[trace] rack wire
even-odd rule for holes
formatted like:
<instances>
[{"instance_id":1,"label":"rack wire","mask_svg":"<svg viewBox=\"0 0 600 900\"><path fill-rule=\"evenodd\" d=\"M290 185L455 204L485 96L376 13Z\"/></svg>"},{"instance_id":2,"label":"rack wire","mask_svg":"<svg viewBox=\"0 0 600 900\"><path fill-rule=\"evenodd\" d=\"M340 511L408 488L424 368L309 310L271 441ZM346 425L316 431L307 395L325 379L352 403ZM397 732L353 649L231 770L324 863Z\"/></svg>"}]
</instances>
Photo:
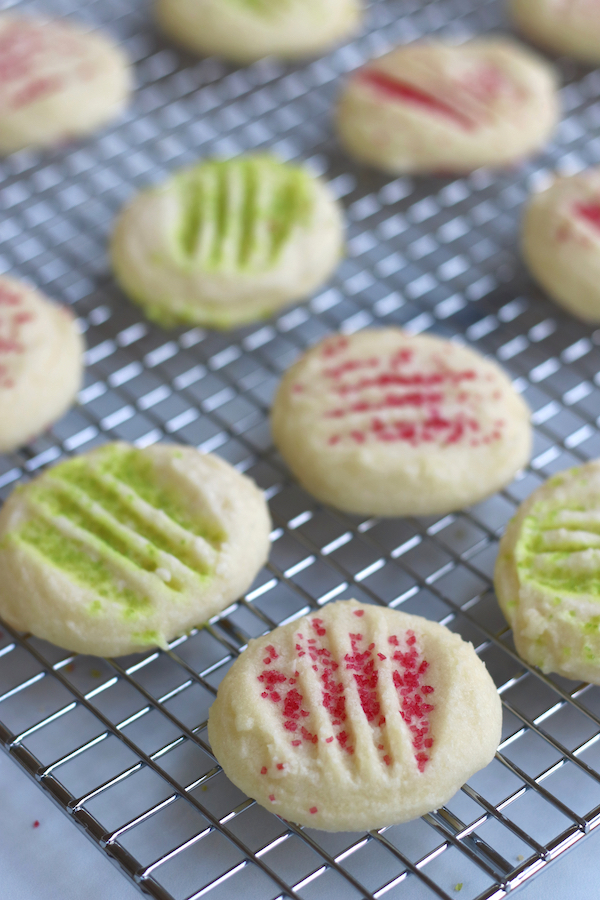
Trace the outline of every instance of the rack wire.
<instances>
[{"instance_id":1,"label":"rack wire","mask_svg":"<svg viewBox=\"0 0 600 900\"><path fill-rule=\"evenodd\" d=\"M391 179L356 166L341 153L333 135L330 112L341 76L391 45L433 33L460 38L507 27L498 0L377 0L368 9L366 29L355 41L318 60L294 67L265 60L240 71L214 59L197 60L167 43L156 31L144 0L1 2L1 8L66 15L113 32L136 62L138 91L123 121L91 140L50 153L22 152L0 162L0 270L26 278L76 310L88 341L86 382L76 407L46 434L18 453L0 457L0 497L61 457L118 437L143 446L166 438L216 452L248 474L267 492L274 523L271 559L247 595L204 626L172 642L169 649L113 660L76 656L4 625L0 642L0 743L80 827L147 894L160 900L314 898L416 900L427 897L499 900L600 824L600 688L541 674L519 659L494 597L490 580L499 535L518 503L551 473L600 455L600 334L564 315L533 286L517 254L521 202L556 169L567 174L600 162L600 75L562 60L564 120L544 154L508 172L479 171L459 179ZM504 706L503 738L495 760L444 807L414 822L364 834L327 834L288 823L262 809L228 782L211 754L206 731L207 712L222 677L249 640L334 598L351 597L435 618L473 643L497 683ZM531 464L506 490L467 510L441 517L394 520L363 519L320 506L292 480L270 442L267 409L281 373L302 350L333 329L349 333L372 324L394 324L465 341L501 361L534 411L535 448ZM266 322L222 335L196 328L165 333L145 321L117 290L107 265L106 242L116 211L133 191L204 155L231 155L253 148L272 148L285 159L300 158L328 178L347 209L349 253L332 282L316 296Z\"/></svg>"}]
</instances>

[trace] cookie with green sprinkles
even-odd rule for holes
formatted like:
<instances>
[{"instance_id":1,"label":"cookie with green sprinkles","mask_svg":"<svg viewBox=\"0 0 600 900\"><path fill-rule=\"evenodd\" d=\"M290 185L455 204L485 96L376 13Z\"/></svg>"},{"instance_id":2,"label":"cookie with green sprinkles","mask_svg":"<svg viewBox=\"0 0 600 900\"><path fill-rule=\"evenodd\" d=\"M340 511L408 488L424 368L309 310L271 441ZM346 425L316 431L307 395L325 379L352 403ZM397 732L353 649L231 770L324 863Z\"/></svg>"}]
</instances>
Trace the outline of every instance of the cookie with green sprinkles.
<instances>
[{"instance_id":1,"label":"cookie with green sprinkles","mask_svg":"<svg viewBox=\"0 0 600 900\"><path fill-rule=\"evenodd\" d=\"M362 10L362 0L157 0L156 12L160 25L173 39L196 53L221 56L234 62L244 64L268 56L290 59L308 56L324 51L356 30L360 21Z\"/></svg>"},{"instance_id":2,"label":"cookie with green sprinkles","mask_svg":"<svg viewBox=\"0 0 600 900\"><path fill-rule=\"evenodd\" d=\"M253 482L218 457L187 447L159 443L141 450L118 441L55 465L29 483L15 489L0 512L0 616L17 629L31 633L73 651L101 656L114 656L161 646L224 609L246 591L269 554L270 519L263 495Z\"/></svg>"},{"instance_id":3,"label":"cookie with green sprinkles","mask_svg":"<svg viewBox=\"0 0 600 900\"><path fill-rule=\"evenodd\" d=\"M509 524L500 544L494 579L497 596L504 614L512 628L517 649L521 656L547 673L555 672L572 679L600 684L600 459L566 471L549 479L525 501Z\"/></svg>"},{"instance_id":4,"label":"cookie with green sprinkles","mask_svg":"<svg viewBox=\"0 0 600 900\"><path fill-rule=\"evenodd\" d=\"M179 171L161 185L141 191L121 213L114 230L111 253L115 275L127 295L143 307L148 318L165 327L194 324L226 329L269 316L274 310L307 296L330 276L340 259L343 243L343 227L340 207L325 183L300 166L284 163L267 154L242 156L227 160L209 160Z\"/></svg>"}]
</instances>

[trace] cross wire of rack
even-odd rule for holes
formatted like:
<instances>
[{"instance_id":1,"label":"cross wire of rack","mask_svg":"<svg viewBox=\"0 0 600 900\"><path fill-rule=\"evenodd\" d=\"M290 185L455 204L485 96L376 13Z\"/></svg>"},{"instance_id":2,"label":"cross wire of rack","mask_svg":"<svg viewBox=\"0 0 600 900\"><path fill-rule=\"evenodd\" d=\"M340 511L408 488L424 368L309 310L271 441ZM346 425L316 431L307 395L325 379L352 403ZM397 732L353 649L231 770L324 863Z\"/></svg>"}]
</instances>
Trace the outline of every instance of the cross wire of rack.
<instances>
[{"instance_id":1,"label":"cross wire of rack","mask_svg":"<svg viewBox=\"0 0 600 900\"><path fill-rule=\"evenodd\" d=\"M451 179L392 179L356 167L338 151L329 114L341 78L368 56L429 33L463 37L505 27L502 3L479 0L380 0L369 6L365 33L324 58L293 67L265 60L240 71L212 58L199 61L169 45L157 34L143 0L17 2L18 11L70 15L119 36L136 64L138 88L132 107L119 124L87 142L47 154L22 152L0 162L0 270L24 277L74 308L88 337L87 377L77 406L48 433L18 453L0 458L0 496L57 459L117 437L144 446L165 438L214 451L253 477L266 492L274 522L271 559L247 595L203 627L172 642L169 650L110 660L76 656L4 626L0 643L0 743L90 838L148 894L161 900L312 898L452 898L499 900L600 823L600 688L542 675L519 659L493 595L490 578L499 535L516 505L551 473L600 455L600 336L560 312L533 287L517 255L519 214L527 192L554 169L571 173L600 161L600 75L562 61L564 119L543 155L513 170ZM437 619L473 643L497 683L505 710L502 743L492 764L471 779L447 805L417 821L363 834L328 834L293 825L265 811L230 783L211 754L205 723L218 683L249 639L335 599L352 597ZM349 516L324 508L297 486L272 447L267 410L280 374L303 349L334 329L350 333L369 324L393 324L463 340L501 361L532 408L536 434L532 464L506 490L469 509L442 517L382 521ZM262 324L224 335L195 329L166 333L148 324L117 290L106 259L106 242L115 213L134 190L205 155L229 155L255 148L271 148L285 159L303 159L328 178L347 209L349 253L331 284L309 300Z\"/></svg>"}]
</instances>

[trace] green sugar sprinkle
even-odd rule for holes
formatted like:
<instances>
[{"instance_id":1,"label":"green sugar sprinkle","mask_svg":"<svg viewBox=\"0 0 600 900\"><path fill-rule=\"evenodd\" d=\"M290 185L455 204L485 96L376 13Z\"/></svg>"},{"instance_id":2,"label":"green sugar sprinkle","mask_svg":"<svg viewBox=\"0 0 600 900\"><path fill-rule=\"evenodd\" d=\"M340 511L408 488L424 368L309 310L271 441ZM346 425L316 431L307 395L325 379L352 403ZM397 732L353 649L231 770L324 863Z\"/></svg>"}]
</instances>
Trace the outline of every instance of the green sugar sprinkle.
<instances>
[{"instance_id":1,"label":"green sugar sprinkle","mask_svg":"<svg viewBox=\"0 0 600 900\"><path fill-rule=\"evenodd\" d=\"M214 273L267 271L275 265L295 229L309 223L314 201L314 186L312 177L301 167L281 162L268 155L250 155L224 161L207 161L177 174L167 186L175 185L180 198L181 215L173 240L173 251L182 263L192 268Z\"/></svg>"},{"instance_id":2,"label":"green sugar sprinkle","mask_svg":"<svg viewBox=\"0 0 600 900\"><path fill-rule=\"evenodd\" d=\"M177 493L158 484L151 461L141 450L124 445L112 444L93 453L72 459L55 466L24 490L36 515L4 540L16 543L39 556L83 587L92 590L101 598L122 604L124 619L135 619L152 604L141 585L148 574L153 577L154 590L168 591L175 598L185 587L169 569L170 581L153 574L161 567L162 553L177 559L186 572L185 581L202 585L211 575L210 566L193 552L194 536L201 537L217 548L223 536L213 524L193 520ZM105 605L97 598L87 608L91 615L101 614ZM138 508L140 503L147 504L151 509ZM147 643L157 643L153 634ZM155 515L160 509L165 515Z\"/></svg>"},{"instance_id":3,"label":"green sugar sprinkle","mask_svg":"<svg viewBox=\"0 0 600 900\"><path fill-rule=\"evenodd\" d=\"M592 516L586 516L585 509L571 508L549 509L549 504L539 504L523 522L520 536L515 549L515 558L521 582L535 585L555 595L554 603L558 606L565 597L586 594L600 601L600 523L594 521ZM591 628L597 629L593 618Z\"/></svg>"},{"instance_id":4,"label":"green sugar sprinkle","mask_svg":"<svg viewBox=\"0 0 600 900\"><path fill-rule=\"evenodd\" d=\"M26 523L15 538L20 543L26 544L57 568L68 574L73 580L81 585L92 589L101 597L122 603L129 614L134 615L148 606L148 601L140 597L127 587L116 585L113 575L103 561L94 559L85 551L82 545L66 537L43 521L32 519Z\"/></svg>"},{"instance_id":5,"label":"green sugar sprinkle","mask_svg":"<svg viewBox=\"0 0 600 900\"><path fill-rule=\"evenodd\" d=\"M235 4L246 9L250 12L263 16L276 15L281 9L289 6L289 0L228 0L231 4Z\"/></svg>"}]
</instances>

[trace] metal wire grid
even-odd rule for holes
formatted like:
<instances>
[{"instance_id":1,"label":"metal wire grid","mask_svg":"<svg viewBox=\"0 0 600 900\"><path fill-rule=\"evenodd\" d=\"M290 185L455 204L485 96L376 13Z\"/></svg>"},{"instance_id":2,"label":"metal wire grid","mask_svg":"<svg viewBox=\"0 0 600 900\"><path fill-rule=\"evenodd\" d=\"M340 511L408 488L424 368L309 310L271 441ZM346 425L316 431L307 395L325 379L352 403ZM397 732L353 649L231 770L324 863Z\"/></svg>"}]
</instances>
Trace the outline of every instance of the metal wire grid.
<instances>
[{"instance_id":1,"label":"metal wire grid","mask_svg":"<svg viewBox=\"0 0 600 900\"><path fill-rule=\"evenodd\" d=\"M94 140L47 155L20 153L0 163L0 270L22 275L74 306L88 334L88 372L79 407L24 451L0 459L0 495L65 453L87 450L110 437L148 444L165 437L216 452L254 477L268 494L275 527L271 560L247 596L203 628L173 642L169 651L109 661L75 656L5 626L0 647L0 742L144 892L158 898L340 898L450 898L501 898L600 823L600 689L538 674L517 657L489 583L498 534L518 503L551 473L600 454L600 335L564 316L533 288L515 254L519 211L527 191L556 167L568 172L599 162L600 76L563 66L565 117L554 142L541 158L508 173L478 173L456 180L389 179L355 167L339 153L331 133L329 111L338 76L388 45L440 30L461 36L503 25L501 3L476 0L380 1L370 6L368 33L326 58L293 69L267 61L237 72L214 60L196 61L161 42L141 0L80 4L73 0L18 4L19 9L68 14L114 30L137 61L139 89L132 109L123 122ZM429 616L471 640L497 682L504 704L504 737L496 759L444 808L416 822L366 834L326 834L286 823L251 802L227 781L211 755L206 736L206 715L220 679L249 639L333 599L351 596ZM333 329L352 331L376 321L466 340L502 361L533 408L537 439L531 467L505 491L457 515L407 520L364 520L323 508L291 481L270 442L266 414L279 375L302 349ZM328 176L347 208L350 252L331 285L317 296L264 324L224 335L192 330L166 333L147 324L114 288L103 248L115 212L133 189L198 156L268 146L286 157L302 157Z\"/></svg>"}]
</instances>

